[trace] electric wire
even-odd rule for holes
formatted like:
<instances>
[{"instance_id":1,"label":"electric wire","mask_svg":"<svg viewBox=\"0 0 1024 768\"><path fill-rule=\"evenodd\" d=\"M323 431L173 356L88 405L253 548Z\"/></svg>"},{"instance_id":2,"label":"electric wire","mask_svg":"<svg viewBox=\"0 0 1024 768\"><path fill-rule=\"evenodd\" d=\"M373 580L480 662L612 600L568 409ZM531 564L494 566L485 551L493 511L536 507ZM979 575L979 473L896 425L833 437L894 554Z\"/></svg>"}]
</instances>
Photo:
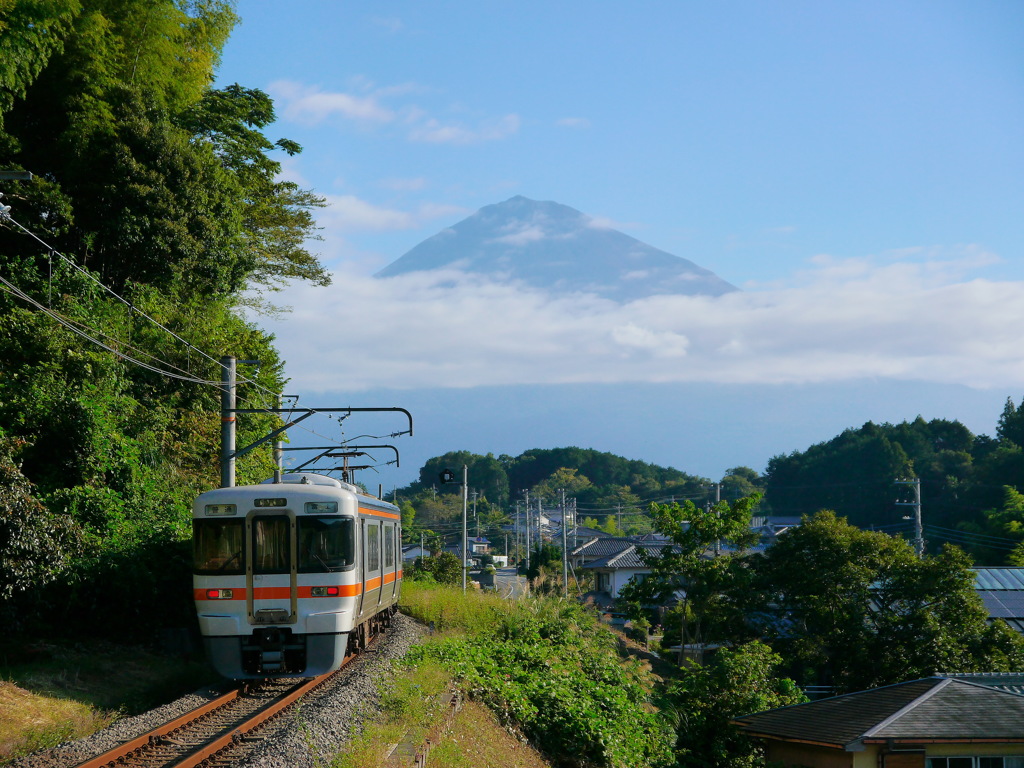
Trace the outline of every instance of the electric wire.
<instances>
[{"instance_id":1,"label":"electric wire","mask_svg":"<svg viewBox=\"0 0 1024 768\"><path fill-rule=\"evenodd\" d=\"M31 304L62 325L96 345L114 354L125 361L155 373L186 382L222 387L223 381L206 380L193 376L176 366L84 324L79 325L120 344L129 347L167 366L183 372L184 376L150 365L123 353L74 326L76 322L64 318L61 314L33 299L7 280L0 279L12 294ZM223 369L223 363L168 328L137 307L134 303L120 295L62 253L51 246L33 232L12 217L9 212L3 212L0 220L9 222L47 249L49 254L57 256L76 271L90 280L134 312L166 333L192 351ZM267 395L275 398L279 395L250 377L243 376L236 379L240 383L250 384ZM274 414L273 410L262 402L253 403L253 395L239 397L240 401L269 414ZM336 439L321 434L304 425L292 425L322 439L335 443L340 447L344 447L344 442L339 443ZM386 437L397 437L405 432L391 433ZM367 436L381 439L385 436Z\"/></svg>"},{"instance_id":2,"label":"electric wire","mask_svg":"<svg viewBox=\"0 0 1024 768\"><path fill-rule=\"evenodd\" d=\"M57 256L75 270L93 282L116 299L187 347L190 351L194 351L222 369L224 364L165 326L137 307L134 303L120 295L86 270L76 264L68 257L51 246L29 229L12 217L9 212L5 212L0 219L10 222L24 233L46 248L49 253ZM249 378L239 379L275 396L278 394ZM220 381L215 383L220 386Z\"/></svg>"},{"instance_id":3,"label":"electric wire","mask_svg":"<svg viewBox=\"0 0 1024 768\"><path fill-rule=\"evenodd\" d=\"M23 293L4 278L0 276L0 282L7 288L8 292L38 308L42 312L73 332L98 346L135 365L167 377L198 384L209 384L220 383L200 379L190 376L185 376L161 369L132 357L120 351L83 331L74 324L30 297Z\"/></svg>"}]
</instances>

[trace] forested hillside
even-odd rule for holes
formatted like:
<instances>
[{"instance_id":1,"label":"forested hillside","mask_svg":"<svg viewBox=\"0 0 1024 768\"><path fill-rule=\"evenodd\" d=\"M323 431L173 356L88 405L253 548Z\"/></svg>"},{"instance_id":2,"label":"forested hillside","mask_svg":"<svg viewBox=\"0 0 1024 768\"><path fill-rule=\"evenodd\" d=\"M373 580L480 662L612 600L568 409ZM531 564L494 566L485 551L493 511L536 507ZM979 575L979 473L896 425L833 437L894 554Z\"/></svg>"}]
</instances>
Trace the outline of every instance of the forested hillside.
<instances>
[{"instance_id":1,"label":"forested hillside","mask_svg":"<svg viewBox=\"0 0 1024 768\"><path fill-rule=\"evenodd\" d=\"M276 178L283 155L301 150L286 138L271 142L261 131L274 120L268 95L239 85L212 89L214 67L236 19L230 3L162 0L0 0L0 171L29 170L32 180L0 182L9 212L0 219L0 602L8 629L76 627L129 633L189 621L187 599L170 609L154 596L188 589L189 504L195 494L218 483L220 356L228 354L261 363L241 370L240 399L253 406L271 404L283 385L282 362L267 335L241 318L239 308L286 277L328 283L327 274L303 244L316 232L310 210L323 203L316 195ZM267 476L270 457L256 451L238 464L239 482ZM246 417L239 425L240 444L271 426L275 416Z\"/></svg>"},{"instance_id":2,"label":"forested hillside","mask_svg":"<svg viewBox=\"0 0 1024 768\"><path fill-rule=\"evenodd\" d=\"M895 485L896 479L920 478L925 535L934 550L944 541L960 544L982 564L1024 563L1024 498L1019 491L1024 487L1024 410L1010 399L999 419L995 438L974 434L958 421L921 419L897 424L866 424L858 429L849 429L831 440L785 456L772 457L765 473L766 501L775 515L805 515L829 508L859 527L890 530L907 527L908 507L895 505L896 500L908 500L907 486Z\"/></svg>"}]
</instances>

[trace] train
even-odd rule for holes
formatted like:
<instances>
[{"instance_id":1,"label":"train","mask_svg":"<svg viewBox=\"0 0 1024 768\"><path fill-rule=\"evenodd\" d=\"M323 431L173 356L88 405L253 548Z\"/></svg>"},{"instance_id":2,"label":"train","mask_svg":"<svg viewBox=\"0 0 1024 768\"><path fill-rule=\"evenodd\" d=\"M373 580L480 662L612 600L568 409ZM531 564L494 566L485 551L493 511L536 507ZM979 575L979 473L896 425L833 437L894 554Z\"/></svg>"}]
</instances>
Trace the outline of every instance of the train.
<instances>
[{"instance_id":1,"label":"train","mask_svg":"<svg viewBox=\"0 0 1024 768\"><path fill-rule=\"evenodd\" d=\"M311 677L338 669L348 654L360 651L377 632L387 627L397 608L402 583L401 524L399 508L336 478L302 471L258 484L214 489L197 496L193 506L193 590L200 631L208 659L219 674L232 679L256 679L272 677Z\"/></svg>"}]
</instances>

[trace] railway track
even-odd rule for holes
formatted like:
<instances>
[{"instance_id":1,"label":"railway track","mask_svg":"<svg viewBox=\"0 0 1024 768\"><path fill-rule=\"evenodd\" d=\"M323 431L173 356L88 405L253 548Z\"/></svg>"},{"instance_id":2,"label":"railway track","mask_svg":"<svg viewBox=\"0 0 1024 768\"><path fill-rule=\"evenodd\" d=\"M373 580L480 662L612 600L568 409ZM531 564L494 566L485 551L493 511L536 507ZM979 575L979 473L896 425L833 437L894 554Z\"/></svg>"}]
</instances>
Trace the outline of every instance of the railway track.
<instances>
[{"instance_id":1,"label":"railway track","mask_svg":"<svg viewBox=\"0 0 1024 768\"><path fill-rule=\"evenodd\" d=\"M270 721L282 714L303 697L341 673L353 656L349 656L339 671L317 677L298 681L281 679L264 681L256 685L241 686L192 711L161 725L94 758L78 764L77 768L191 768L195 766L233 766L252 743L259 739L258 731Z\"/></svg>"}]
</instances>

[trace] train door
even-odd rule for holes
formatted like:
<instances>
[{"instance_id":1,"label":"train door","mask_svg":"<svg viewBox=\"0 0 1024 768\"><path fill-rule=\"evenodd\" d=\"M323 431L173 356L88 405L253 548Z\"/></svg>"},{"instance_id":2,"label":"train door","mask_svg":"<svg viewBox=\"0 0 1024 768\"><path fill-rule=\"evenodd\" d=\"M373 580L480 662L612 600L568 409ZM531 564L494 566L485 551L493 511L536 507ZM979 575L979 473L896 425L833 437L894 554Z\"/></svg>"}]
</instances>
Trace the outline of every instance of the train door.
<instances>
[{"instance_id":1,"label":"train door","mask_svg":"<svg viewBox=\"0 0 1024 768\"><path fill-rule=\"evenodd\" d=\"M392 523L385 523L384 528L385 543L384 550L384 579L385 583L382 592L382 601L386 595L388 603L393 602L397 585L396 532L396 526Z\"/></svg>"},{"instance_id":2,"label":"train door","mask_svg":"<svg viewBox=\"0 0 1024 768\"><path fill-rule=\"evenodd\" d=\"M246 568L247 588L246 592L249 623L253 625L269 625L294 624L297 620L296 522L293 514L280 511L272 514L260 513L250 513L246 520L246 534L249 544Z\"/></svg>"},{"instance_id":3,"label":"train door","mask_svg":"<svg viewBox=\"0 0 1024 768\"><path fill-rule=\"evenodd\" d=\"M357 576L359 591L359 599L356 616L361 618L363 614L364 599L367 587L366 583L367 563L366 530L367 522L365 519L359 519L359 550L358 560L359 566Z\"/></svg>"},{"instance_id":4,"label":"train door","mask_svg":"<svg viewBox=\"0 0 1024 768\"><path fill-rule=\"evenodd\" d=\"M370 519L364 521L364 548L365 556L363 577L364 585L364 599L362 609L363 614L376 613L377 607L380 603L382 580L381 555L381 526L379 521Z\"/></svg>"}]
</instances>

